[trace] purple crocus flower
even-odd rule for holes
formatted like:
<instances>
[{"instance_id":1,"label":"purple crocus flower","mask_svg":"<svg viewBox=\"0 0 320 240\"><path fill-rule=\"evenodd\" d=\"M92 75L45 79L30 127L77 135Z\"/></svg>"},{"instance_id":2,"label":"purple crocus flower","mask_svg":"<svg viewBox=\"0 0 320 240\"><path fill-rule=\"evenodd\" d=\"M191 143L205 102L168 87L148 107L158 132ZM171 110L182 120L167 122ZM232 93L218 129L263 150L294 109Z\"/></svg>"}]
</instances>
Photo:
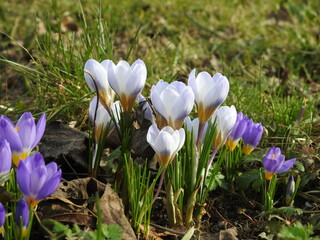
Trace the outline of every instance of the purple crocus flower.
<instances>
[{"instance_id":1,"label":"purple crocus flower","mask_svg":"<svg viewBox=\"0 0 320 240\"><path fill-rule=\"evenodd\" d=\"M21 198L17 204L15 216L15 222L18 227L20 227L21 222L20 222L22 218L22 231L23 229L22 235L24 238L27 234L27 230L29 223L29 215L30 217L29 207L25 199L23 198Z\"/></svg>"},{"instance_id":2,"label":"purple crocus flower","mask_svg":"<svg viewBox=\"0 0 320 240\"><path fill-rule=\"evenodd\" d=\"M1 140L3 141L0 141L0 162L1 160L0 169L0 175L3 174L8 173L11 169L12 162L11 157L11 151L9 143L5 140Z\"/></svg>"},{"instance_id":3,"label":"purple crocus flower","mask_svg":"<svg viewBox=\"0 0 320 240\"><path fill-rule=\"evenodd\" d=\"M6 218L6 212L4 206L3 207L2 203L0 203L0 234L1 234L3 230L3 226L5 222Z\"/></svg>"},{"instance_id":4,"label":"purple crocus flower","mask_svg":"<svg viewBox=\"0 0 320 240\"><path fill-rule=\"evenodd\" d=\"M253 150L259 143L263 132L263 127L261 123L254 123L251 119L247 121L247 125L246 130L243 135L242 137L243 141L244 144L243 149L244 154L249 155Z\"/></svg>"},{"instance_id":5,"label":"purple crocus flower","mask_svg":"<svg viewBox=\"0 0 320 240\"><path fill-rule=\"evenodd\" d=\"M237 117L236 122L228 138L226 145L228 145L231 151L233 151L235 148L238 142L242 137L246 130L248 122L248 118L247 115L243 115L242 111L237 114Z\"/></svg>"},{"instance_id":6,"label":"purple crocus flower","mask_svg":"<svg viewBox=\"0 0 320 240\"><path fill-rule=\"evenodd\" d=\"M0 116L0 139L5 139L9 142L11 149L12 155L12 159L15 165L18 166L20 159L24 160L30 153L33 149L39 142L42 137L45 130L46 122L46 117L44 113L41 116L37 124L35 124L35 120L30 112L26 112L21 116L16 125L14 125L12 121L4 115Z\"/></svg>"},{"instance_id":7,"label":"purple crocus flower","mask_svg":"<svg viewBox=\"0 0 320 240\"><path fill-rule=\"evenodd\" d=\"M282 173L290 169L293 165L296 160L295 158L285 161L285 156L281 154L281 149L276 147L273 147L269 149L269 150L263 158L263 166L265 173L265 177L268 181L272 179L273 175Z\"/></svg>"},{"instance_id":8,"label":"purple crocus flower","mask_svg":"<svg viewBox=\"0 0 320 240\"><path fill-rule=\"evenodd\" d=\"M60 183L62 174L60 168L58 171L56 162L52 162L46 165L42 156L40 153L37 153L33 156L28 156L25 161L21 161L17 169L17 181L21 191L26 199L27 203L33 207L37 205L39 201L51 195L56 189Z\"/></svg>"}]
</instances>

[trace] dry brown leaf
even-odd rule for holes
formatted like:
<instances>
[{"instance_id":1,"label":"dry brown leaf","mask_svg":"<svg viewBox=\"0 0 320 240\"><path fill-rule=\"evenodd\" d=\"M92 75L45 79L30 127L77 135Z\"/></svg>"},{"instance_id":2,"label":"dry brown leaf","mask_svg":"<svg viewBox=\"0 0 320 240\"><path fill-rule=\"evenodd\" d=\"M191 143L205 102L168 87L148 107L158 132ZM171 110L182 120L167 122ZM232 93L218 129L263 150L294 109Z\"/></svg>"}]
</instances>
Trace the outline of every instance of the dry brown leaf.
<instances>
[{"instance_id":1,"label":"dry brown leaf","mask_svg":"<svg viewBox=\"0 0 320 240\"><path fill-rule=\"evenodd\" d=\"M101 195L103 194L105 188L105 184L93 178L89 177L86 178L75 179L71 181L64 180L63 179L58 188L52 196L54 197L61 198L70 198L74 199L87 200L93 195L97 192Z\"/></svg>"},{"instance_id":2,"label":"dry brown leaf","mask_svg":"<svg viewBox=\"0 0 320 240\"><path fill-rule=\"evenodd\" d=\"M233 227L225 230L221 230L219 234L219 240L238 240L237 235L237 231L235 227Z\"/></svg>"},{"instance_id":3,"label":"dry brown leaf","mask_svg":"<svg viewBox=\"0 0 320 240\"><path fill-rule=\"evenodd\" d=\"M101 215L103 225L104 224L110 225L111 224L115 224L120 226L123 231L122 238L122 239L129 240L133 240L137 239L133 230L124 213L124 208L122 202L117 193L114 192L114 191L109 184L107 184L104 193L100 199Z\"/></svg>"}]
</instances>

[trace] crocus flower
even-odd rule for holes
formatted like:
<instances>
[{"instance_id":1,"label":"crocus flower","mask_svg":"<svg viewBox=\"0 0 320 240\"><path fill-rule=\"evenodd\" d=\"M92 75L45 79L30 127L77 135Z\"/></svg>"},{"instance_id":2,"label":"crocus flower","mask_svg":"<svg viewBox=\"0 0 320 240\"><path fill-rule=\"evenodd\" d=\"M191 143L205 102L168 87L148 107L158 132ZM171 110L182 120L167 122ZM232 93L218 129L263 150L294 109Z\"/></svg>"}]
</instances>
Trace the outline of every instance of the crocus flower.
<instances>
[{"instance_id":1,"label":"crocus flower","mask_svg":"<svg viewBox=\"0 0 320 240\"><path fill-rule=\"evenodd\" d=\"M5 222L6 218L6 212L4 206L3 207L2 203L0 203L0 235L3 231L3 226Z\"/></svg>"},{"instance_id":2,"label":"crocus flower","mask_svg":"<svg viewBox=\"0 0 320 240\"><path fill-rule=\"evenodd\" d=\"M274 147L272 147L263 158L263 166L265 173L265 177L268 181L272 179L272 178L275 174L279 174L284 172L291 168L296 160L296 158L285 161L285 156L281 154L281 152L280 148Z\"/></svg>"},{"instance_id":3,"label":"crocus flower","mask_svg":"<svg viewBox=\"0 0 320 240\"><path fill-rule=\"evenodd\" d=\"M144 114L144 118L148 120L153 124L155 123L155 118L153 114L153 112L148 102L147 102L145 97L141 94L138 95L138 100L139 104L143 104L142 106L142 110Z\"/></svg>"},{"instance_id":4,"label":"crocus flower","mask_svg":"<svg viewBox=\"0 0 320 240\"><path fill-rule=\"evenodd\" d=\"M27 234L27 233L29 222L30 213L29 211L29 207L25 199L23 198L21 198L18 202L17 204L15 216L15 222L18 227L19 230L21 222L22 219L22 235L24 238Z\"/></svg>"},{"instance_id":5,"label":"crocus flower","mask_svg":"<svg viewBox=\"0 0 320 240\"><path fill-rule=\"evenodd\" d=\"M235 107L232 105L231 107L225 106L220 107L214 114L211 119L211 122L214 123L215 121L217 130L214 142L214 149L218 149L223 145L224 145L234 126L236 122L237 117L237 113Z\"/></svg>"},{"instance_id":6,"label":"crocus flower","mask_svg":"<svg viewBox=\"0 0 320 240\"><path fill-rule=\"evenodd\" d=\"M188 131L192 132L193 134L193 139L194 143L196 143L198 139L199 125L199 118L196 118L192 120L191 119L189 116L185 119L185 121L184 123ZM207 130L208 124L207 121L204 127L203 133L200 139L199 138L199 142L201 145L204 141L206 132Z\"/></svg>"},{"instance_id":7,"label":"crocus flower","mask_svg":"<svg viewBox=\"0 0 320 240\"><path fill-rule=\"evenodd\" d=\"M295 191L295 183L293 175L290 175L290 176L287 183L286 193L285 200L285 204L288 206L292 203L293 199L293 195Z\"/></svg>"},{"instance_id":8,"label":"crocus flower","mask_svg":"<svg viewBox=\"0 0 320 240\"><path fill-rule=\"evenodd\" d=\"M89 110L89 116L92 123L94 123L95 127L95 131L94 136L95 141L97 144L100 140L102 136L102 135L106 129L106 127L110 124L111 118L108 112L99 101L98 106L97 105L97 96L95 96L90 103Z\"/></svg>"},{"instance_id":9,"label":"crocus flower","mask_svg":"<svg viewBox=\"0 0 320 240\"><path fill-rule=\"evenodd\" d=\"M191 87L186 85L181 82L175 81L170 84L161 80L156 84L152 86L151 91L151 100L156 112L161 116L157 116L157 123L160 128L166 125L170 126L174 129L180 129L183 124L184 120L191 111L193 107L194 103L194 95ZM164 121L160 121L159 117L164 119Z\"/></svg>"},{"instance_id":10,"label":"crocus flower","mask_svg":"<svg viewBox=\"0 0 320 240\"><path fill-rule=\"evenodd\" d=\"M105 60L104 62L100 63L93 59L89 59L85 64L84 69L85 73L84 74L86 81L89 87L93 92L97 92L98 91L99 96L99 100L106 109L109 109L114 99L115 93L112 89L109 84L108 77L108 73L106 67L108 66L107 62L111 60Z\"/></svg>"},{"instance_id":11,"label":"crocus flower","mask_svg":"<svg viewBox=\"0 0 320 240\"><path fill-rule=\"evenodd\" d=\"M242 112L239 112L237 115L237 119L235 124L230 134L226 143L226 146L227 144L232 152L235 148L238 142L242 137L246 129L248 121L248 117L246 115L244 116Z\"/></svg>"},{"instance_id":12,"label":"crocus flower","mask_svg":"<svg viewBox=\"0 0 320 240\"><path fill-rule=\"evenodd\" d=\"M0 175L3 174L8 173L11 169L12 162L11 151L9 143L5 140L1 140L3 141L0 141Z\"/></svg>"},{"instance_id":13,"label":"crocus flower","mask_svg":"<svg viewBox=\"0 0 320 240\"><path fill-rule=\"evenodd\" d=\"M121 104L125 112L130 111L137 97L142 90L145 84L147 73L146 66L142 60L138 59L130 66L127 62L123 60L119 61L117 65L116 65L111 61L105 64L108 69L108 75L109 83L112 88L116 93L119 96Z\"/></svg>"},{"instance_id":14,"label":"crocus flower","mask_svg":"<svg viewBox=\"0 0 320 240\"><path fill-rule=\"evenodd\" d=\"M36 125L32 115L30 112L26 112L21 116L16 125L14 125L10 119L3 115L0 118L0 139L6 139L9 143L11 148L12 158L15 165L18 166L19 161L25 159L39 142L42 137L45 130L46 122L46 117L44 113L42 114Z\"/></svg>"},{"instance_id":15,"label":"crocus flower","mask_svg":"<svg viewBox=\"0 0 320 240\"><path fill-rule=\"evenodd\" d=\"M21 191L26 199L27 203L33 207L37 205L39 201L51 195L55 191L59 184L61 180L61 170L57 170L57 165L54 161L46 165L42 156L40 153L37 153L33 156L27 157L25 161L21 161L17 169L17 181Z\"/></svg>"},{"instance_id":16,"label":"crocus flower","mask_svg":"<svg viewBox=\"0 0 320 240\"><path fill-rule=\"evenodd\" d=\"M185 140L185 132L183 128L174 131L171 127L167 126L160 130L158 129L156 125L152 125L149 129L147 135L147 140L148 142L156 153L157 160L159 161L160 165L164 166L168 166L172 161L177 153L183 145Z\"/></svg>"},{"instance_id":17,"label":"crocus flower","mask_svg":"<svg viewBox=\"0 0 320 240\"><path fill-rule=\"evenodd\" d=\"M244 146L243 147L243 153L248 156L259 143L263 132L263 127L261 123L254 123L251 119L247 121L247 126L246 130L243 135L242 139L243 139Z\"/></svg>"},{"instance_id":18,"label":"crocus flower","mask_svg":"<svg viewBox=\"0 0 320 240\"><path fill-rule=\"evenodd\" d=\"M224 102L228 94L229 90L229 83L227 78L220 73L217 73L211 77L209 73L205 72L201 72L196 76L195 74L197 70L193 69L190 74L188 80L188 84L193 90L198 111L198 116L201 124L203 124L210 119L213 114L218 107Z\"/></svg>"}]
</instances>

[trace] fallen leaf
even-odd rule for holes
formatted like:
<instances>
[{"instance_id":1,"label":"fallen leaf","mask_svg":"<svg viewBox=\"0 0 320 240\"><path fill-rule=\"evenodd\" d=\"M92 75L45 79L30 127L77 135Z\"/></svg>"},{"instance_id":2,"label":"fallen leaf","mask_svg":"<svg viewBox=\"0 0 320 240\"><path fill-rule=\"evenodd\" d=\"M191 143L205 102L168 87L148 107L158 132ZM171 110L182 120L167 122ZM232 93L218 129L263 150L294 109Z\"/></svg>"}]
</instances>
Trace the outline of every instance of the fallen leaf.
<instances>
[{"instance_id":1,"label":"fallen leaf","mask_svg":"<svg viewBox=\"0 0 320 240\"><path fill-rule=\"evenodd\" d=\"M52 121L46 128L45 132L39 145L39 150L42 154L46 160L55 161L61 168L64 173L71 172L70 165L72 166L73 170L76 170L76 172L80 172L87 171L88 167L87 162L87 134L84 133L78 130L74 129L63 123L58 121Z\"/></svg>"},{"instance_id":2,"label":"fallen leaf","mask_svg":"<svg viewBox=\"0 0 320 240\"><path fill-rule=\"evenodd\" d=\"M110 225L113 224L119 225L123 231L122 239L129 240L137 239L133 230L124 213L124 209L121 198L119 198L118 194L114 192L114 191L109 184L107 184L104 193L100 199L101 215L103 225L104 224Z\"/></svg>"},{"instance_id":3,"label":"fallen leaf","mask_svg":"<svg viewBox=\"0 0 320 240\"><path fill-rule=\"evenodd\" d=\"M219 234L219 240L238 240L237 235L237 231L235 227L233 227L225 230L221 230Z\"/></svg>"}]
</instances>

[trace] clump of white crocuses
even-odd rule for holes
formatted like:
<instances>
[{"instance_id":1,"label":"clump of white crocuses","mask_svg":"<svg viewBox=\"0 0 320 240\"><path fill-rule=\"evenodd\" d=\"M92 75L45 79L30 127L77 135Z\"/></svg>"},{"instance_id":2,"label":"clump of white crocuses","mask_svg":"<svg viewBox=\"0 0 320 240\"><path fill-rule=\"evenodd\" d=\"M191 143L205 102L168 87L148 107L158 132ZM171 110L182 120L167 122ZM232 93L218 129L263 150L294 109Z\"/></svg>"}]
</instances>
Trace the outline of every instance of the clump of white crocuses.
<instances>
[{"instance_id":1,"label":"clump of white crocuses","mask_svg":"<svg viewBox=\"0 0 320 240\"><path fill-rule=\"evenodd\" d=\"M89 60L85 67L85 77L90 89L98 93L98 98L94 98L95 102L99 101L102 105L90 104L90 116L95 125L96 131L94 136L96 143L110 119L112 105L115 91L121 104L121 108L124 112L118 120L120 129L119 133L122 144L119 165L130 169L125 171L127 184L130 188L129 183L135 168L134 164L127 164L130 159L130 144L132 124L130 117L137 97L145 116L152 123L147 133L146 139L154 151L159 167L159 172L154 181L161 175L157 191L152 202L156 201L164 182L166 194L164 198L170 225L178 224L190 227L194 221L197 227L200 226L202 214L208 192L213 189L213 181L221 168L224 154L217 154L220 149L229 149L223 146L227 143L232 145L231 152L239 141L240 133L245 135L244 129L234 129L248 124L237 123L237 112L234 106L221 106L226 99L229 92L229 80L219 72L212 75L207 72L201 72L196 75L196 69L192 70L188 78L188 85L178 81L174 81L170 83L161 80L151 87L150 97L152 102L146 100L140 93L145 85L147 74L147 68L141 59L135 61L132 65L122 60L115 64L110 60L105 60L100 63L94 60ZM146 197L140 196L141 208L132 207L138 205L131 205L131 211L152 211L146 209L151 203L145 204L146 199L150 199L155 182L153 182L147 192ZM252 134L248 133L247 142L255 147L258 141L251 142ZM196 105L197 117L189 116ZM127 189L130 196L134 198L132 189ZM135 181L134 187L139 187L139 182ZM132 216L141 216L138 212ZM234 133L228 141L228 138L232 132ZM140 225L136 221L135 226ZM148 171L145 166L144 171Z\"/></svg>"}]
</instances>

